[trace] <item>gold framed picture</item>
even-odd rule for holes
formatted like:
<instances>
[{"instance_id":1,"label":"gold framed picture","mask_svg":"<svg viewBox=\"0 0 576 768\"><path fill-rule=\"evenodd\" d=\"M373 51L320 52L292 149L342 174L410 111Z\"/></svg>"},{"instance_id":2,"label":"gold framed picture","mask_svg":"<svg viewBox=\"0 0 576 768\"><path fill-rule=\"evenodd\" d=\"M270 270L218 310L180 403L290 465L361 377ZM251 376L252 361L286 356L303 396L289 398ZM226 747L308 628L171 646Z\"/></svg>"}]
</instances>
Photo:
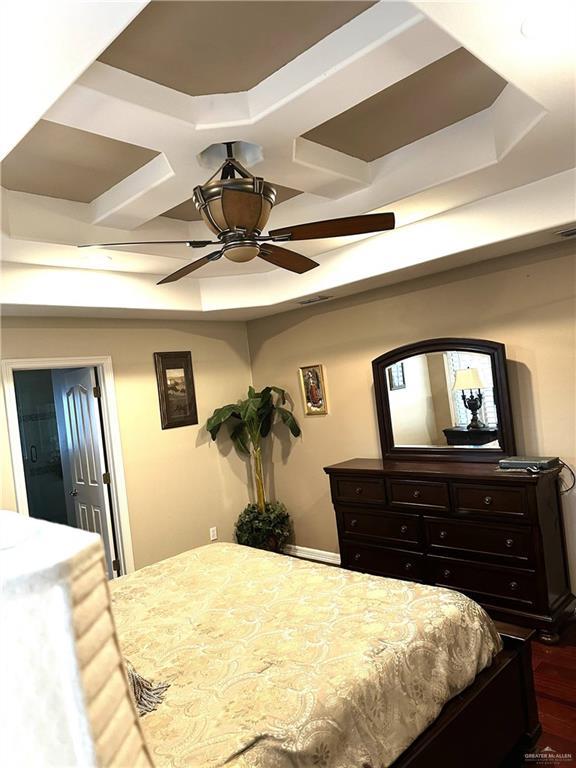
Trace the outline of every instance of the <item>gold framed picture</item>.
<instances>
[{"instance_id":1,"label":"gold framed picture","mask_svg":"<svg viewBox=\"0 0 576 768\"><path fill-rule=\"evenodd\" d=\"M304 404L304 411L305 415L324 415L328 414L326 390L322 364L317 364L300 367L299 374L301 390Z\"/></svg>"}]
</instances>

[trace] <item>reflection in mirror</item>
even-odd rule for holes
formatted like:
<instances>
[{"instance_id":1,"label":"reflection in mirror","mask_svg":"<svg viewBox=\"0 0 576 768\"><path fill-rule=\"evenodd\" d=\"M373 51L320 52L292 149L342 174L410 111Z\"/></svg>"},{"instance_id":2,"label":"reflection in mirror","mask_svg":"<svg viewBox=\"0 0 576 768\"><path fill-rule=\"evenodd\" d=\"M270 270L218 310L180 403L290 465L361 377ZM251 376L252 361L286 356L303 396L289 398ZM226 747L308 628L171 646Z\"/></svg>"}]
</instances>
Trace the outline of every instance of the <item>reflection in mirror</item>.
<instances>
[{"instance_id":1,"label":"reflection in mirror","mask_svg":"<svg viewBox=\"0 0 576 768\"><path fill-rule=\"evenodd\" d=\"M444 447L500 449L498 430L498 418L495 400L491 356L487 354L458 350L441 351L411 356L386 368L386 378L395 447Z\"/></svg>"}]
</instances>

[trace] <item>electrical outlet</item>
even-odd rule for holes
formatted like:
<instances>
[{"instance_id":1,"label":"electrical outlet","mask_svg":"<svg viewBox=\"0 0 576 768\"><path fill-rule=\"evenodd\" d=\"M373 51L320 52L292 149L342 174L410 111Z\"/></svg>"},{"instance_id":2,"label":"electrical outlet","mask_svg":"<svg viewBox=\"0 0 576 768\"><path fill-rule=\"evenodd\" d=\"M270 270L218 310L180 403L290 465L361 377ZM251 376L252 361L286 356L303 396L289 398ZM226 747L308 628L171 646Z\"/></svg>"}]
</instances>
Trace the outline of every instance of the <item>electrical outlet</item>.
<instances>
[{"instance_id":1,"label":"electrical outlet","mask_svg":"<svg viewBox=\"0 0 576 768\"><path fill-rule=\"evenodd\" d=\"M210 540L213 541L217 540L218 536L217 529L216 527L211 527L209 532L210 536Z\"/></svg>"}]
</instances>

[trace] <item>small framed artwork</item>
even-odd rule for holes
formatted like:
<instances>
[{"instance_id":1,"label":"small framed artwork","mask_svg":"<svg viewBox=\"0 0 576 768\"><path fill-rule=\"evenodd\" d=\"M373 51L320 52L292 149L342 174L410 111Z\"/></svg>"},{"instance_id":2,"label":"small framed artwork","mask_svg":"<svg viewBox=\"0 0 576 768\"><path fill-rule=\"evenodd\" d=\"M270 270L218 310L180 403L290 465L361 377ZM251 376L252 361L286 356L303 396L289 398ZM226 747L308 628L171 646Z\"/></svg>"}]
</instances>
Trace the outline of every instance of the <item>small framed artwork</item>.
<instances>
[{"instance_id":1,"label":"small framed artwork","mask_svg":"<svg viewBox=\"0 0 576 768\"><path fill-rule=\"evenodd\" d=\"M162 429L168 429L183 426L198 424L198 419L193 376L191 353L187 351L180 352L164 352L154 353Z\"/></svg>"},{"instance_id":2,"label":"small framed artwork","mask_svg":"<svg viewBox=\"0 0 576 768\"><path fill-rule=\"evenodd\" d=\"M322 365L318 364L301 367L299 370L300 382L304 406L305 415L325 415L328 413L327 406L326 391Z\"/></svg>"},{"instance_id":3,"label":"small framed artwork","mask_svg":"<svg viewBox=\"0 0 576 768\"><path fill-rule=\"evenodd\" d=\"M402 389L406 387L403 361L390 366L387 368L389 387L390 391Z\"/></svg>"}]
</instances>

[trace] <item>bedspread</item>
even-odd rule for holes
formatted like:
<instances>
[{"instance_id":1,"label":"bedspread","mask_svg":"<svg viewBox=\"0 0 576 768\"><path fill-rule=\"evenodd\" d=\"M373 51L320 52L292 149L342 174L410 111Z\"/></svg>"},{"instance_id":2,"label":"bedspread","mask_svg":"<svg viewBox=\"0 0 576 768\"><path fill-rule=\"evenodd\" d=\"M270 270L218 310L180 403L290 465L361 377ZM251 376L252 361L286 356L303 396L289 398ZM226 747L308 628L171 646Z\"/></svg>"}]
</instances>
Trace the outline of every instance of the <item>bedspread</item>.
<instances>
[{"instance_id":1,"label":"bedspread","mask_svg":"<svg viewBox=\"0 0 576 768\"><path fill-rule=\"evenodd\" d=\"M153 565L111 582L115 619L124 654L143 676L172 683L158 710L143 717L142 723L157 765L184 768L228 766L235 768L386 768L436 718L445 702L469 685L502 646L494 625L477 603L454 591L404 581L366 575L231 544L210 544Z\"/></svg>"}]
</instances>

